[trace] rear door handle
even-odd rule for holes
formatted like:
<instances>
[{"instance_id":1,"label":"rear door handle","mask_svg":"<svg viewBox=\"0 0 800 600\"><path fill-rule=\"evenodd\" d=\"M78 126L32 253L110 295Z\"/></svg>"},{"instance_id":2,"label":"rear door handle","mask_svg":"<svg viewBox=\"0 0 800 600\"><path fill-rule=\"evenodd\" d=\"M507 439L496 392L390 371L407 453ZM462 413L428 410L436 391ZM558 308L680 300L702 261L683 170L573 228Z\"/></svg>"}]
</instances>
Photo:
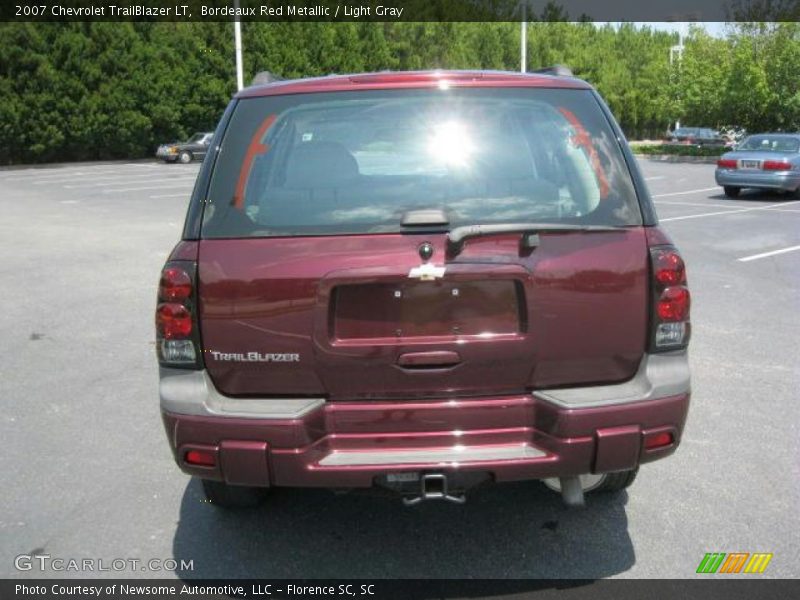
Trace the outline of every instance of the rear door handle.
<instances>
[{"instance_id":1,"label":"rear door handle","mask_svg":"<svg viewBox=\"0 0 800 600\"><path fill-rule=\"evenodd\" d=\"M451 351L428 351L426 352L413 352L401 354L398 359L397 364L403 367L410 368L418 368L443 366L451 366L461 363L461 357L457 352Z\"/></svg>"}]
</instances>

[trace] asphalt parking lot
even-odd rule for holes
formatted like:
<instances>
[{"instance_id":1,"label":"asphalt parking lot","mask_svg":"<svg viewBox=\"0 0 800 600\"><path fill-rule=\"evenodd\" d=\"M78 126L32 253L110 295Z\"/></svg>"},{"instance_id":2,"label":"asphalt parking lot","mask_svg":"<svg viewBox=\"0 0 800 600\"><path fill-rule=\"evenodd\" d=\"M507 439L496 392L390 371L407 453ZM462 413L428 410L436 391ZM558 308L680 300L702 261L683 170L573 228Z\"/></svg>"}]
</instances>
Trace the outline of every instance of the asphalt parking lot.
<instances>
[{"instance_id":1,"label":"asphalt parking lot","mask_svg":"<svg viewBox=\"0 0 800 600\"><path fill-rule=\"evenodd\" d=\"M774 556L763 577L800 577L800 369L796 344L800 333L800 201L773 195L744 194L737 200L726 199L714 184L712 165L642 162L665 229L679 245L687 262L693 299L693 400L683 444L672 458L645 466L628 494L592 498L585 510L566 510L557 496L536 482L491 487L474 493L464 507L433 502L406 509L397 498L283 489L262 509L227 514L202 501L199 485L178 471L171 459L159 415L153 324L156 279L167 253L179 238L187 201L199 165L168 165L152 162L92 164L0 170L0 286L3 309L0 313L0 440L4 492L0 497L0 577L85 576L79 573L16 571L16 555L40 553L62 558L191 560L193 569L105 572L103 576L230 577L675 578L692 577L705 552L772 552Z\"/></svg>"}]
</instances>

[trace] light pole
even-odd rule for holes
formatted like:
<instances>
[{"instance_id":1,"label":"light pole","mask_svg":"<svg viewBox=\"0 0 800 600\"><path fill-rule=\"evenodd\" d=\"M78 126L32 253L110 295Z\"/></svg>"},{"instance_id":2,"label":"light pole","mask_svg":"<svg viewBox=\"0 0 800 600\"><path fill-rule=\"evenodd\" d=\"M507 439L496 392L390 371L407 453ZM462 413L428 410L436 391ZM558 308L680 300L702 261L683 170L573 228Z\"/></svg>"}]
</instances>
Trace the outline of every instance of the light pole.
<instances>
[{"instance_id":1,"label":"light pole","mask_svg":"<svg viewBox=\"0 0 800 600\"><path fill-rule=\"evenodd\" d=\"M520 40L520 73L526 73L527 69L527 28L526 13L529 0L521 0L518 5L518 9L520 12L521 19Z\"/></svg>"},{"instance_id":2,"label":"light pole","mask_svg":"<svg viewBox=\"0 0 800 600\"><path fill-rule=\"evenodd\" d=\"M679 61L682 59L682 55L684 50L683 37L682 31L679 31L679 44L670 47L670 65L672 65L676 55Z\"/></svg>"},{"instance_id":3,"label":"light pole","mask_svg":"<svg viewBox=\"0 0 800 600\"><path fill-rule=\"evenodd\" d=\"M520 71L525 74L527 66L527 22L524 20L525 16L523 7L523 20L521 23L521 50L520 48L521 60Z\"/></svg>"},{"instance_id":4,"label":"light pole","mask_svg":"<svg viewBox=\"0 0 800 600\"><path fill-rule=\"evenodd\" d=\"M243 79L242 57L241 34L241 23L239 13L239 0L234 0L234 8L235 12L234 19L234 30L235 52L236 69L237 87L237 91L243 90Z\"/></svg>"},{"instance_id":5,"label":"light pole","mask_svg":"<svg viewBox=\"0 0 800 600\"><path fill-rule=\"evenodd\" d=\"M684 45L683 41L684 37L684 23L681 23L678 30L679 36L679 43L670 47L670 64L671 70L676 57L677 57L678 64L680 64L684 50ZM675 123L675 129L680 128L680 121L678 118Z\"/></svg>"}]
</instances>

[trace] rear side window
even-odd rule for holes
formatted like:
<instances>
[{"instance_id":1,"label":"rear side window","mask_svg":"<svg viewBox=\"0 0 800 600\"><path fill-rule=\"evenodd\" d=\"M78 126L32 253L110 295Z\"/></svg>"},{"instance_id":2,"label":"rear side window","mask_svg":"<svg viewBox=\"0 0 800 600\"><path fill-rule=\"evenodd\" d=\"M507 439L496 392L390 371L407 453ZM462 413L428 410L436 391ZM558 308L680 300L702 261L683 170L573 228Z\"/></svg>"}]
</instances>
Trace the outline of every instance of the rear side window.
<instances>
[{"instance_id":1,"label":"rear side window","mask_svg":"<svg viewBox=\"0 0 800 600\"><path fill-rule=\"evenodd\" d=\"M402 215L409 210L440 209L447 215L450 228L462 225L519 222L562 222L623 226L641 225L641 216L631 180L617 141L594 96L587 90L555 89L438 89L424 90L340 92L240 99L223 139L212 177L202 228L202 237L251 237L401 232Z\"/></svg>"},{"instance_id":2,"label":"rear side window","mask_svg":"<svg viewBox=\"0 0 800 600\"><path fill-rule=\"evenodd\" d=\"M761 151L776 152L797 153L800 149L800 138L796 138L779 136L750 136L737 149L742 150Z\"/></svg>"}]
</instances>

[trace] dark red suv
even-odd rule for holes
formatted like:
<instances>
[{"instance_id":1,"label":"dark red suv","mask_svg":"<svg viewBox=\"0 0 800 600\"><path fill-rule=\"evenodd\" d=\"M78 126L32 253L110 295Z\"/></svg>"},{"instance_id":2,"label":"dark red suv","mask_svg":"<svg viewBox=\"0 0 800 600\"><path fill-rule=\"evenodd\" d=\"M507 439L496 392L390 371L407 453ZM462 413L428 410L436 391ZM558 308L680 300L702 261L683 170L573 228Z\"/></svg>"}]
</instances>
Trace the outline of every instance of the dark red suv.
<instances>
[{"instance_id":1,"label":"dark red suv","mask_svg":"<svg viewBox=\"0 0 800 600\"><path fill-rule=\"evenodd\" d=\"M598 94L583 80L540 74L437 71L354 75L278 82L242 90L226 108L196 182L183 234L161 274L156 315L161 409L169 441L180 469L202 479L209 501L224 506L253 505L273 486L348 488L385 487L401 493L408 504L434 498L463 502L465 489L480 483L540 479L561 492L567 505L581 505L587 490L620 490L631 483L640 464L670 455L678 445L689 405L689 301L684 262L658 223L647 188L620 129Z\"/></svg>"}]
</instances>

